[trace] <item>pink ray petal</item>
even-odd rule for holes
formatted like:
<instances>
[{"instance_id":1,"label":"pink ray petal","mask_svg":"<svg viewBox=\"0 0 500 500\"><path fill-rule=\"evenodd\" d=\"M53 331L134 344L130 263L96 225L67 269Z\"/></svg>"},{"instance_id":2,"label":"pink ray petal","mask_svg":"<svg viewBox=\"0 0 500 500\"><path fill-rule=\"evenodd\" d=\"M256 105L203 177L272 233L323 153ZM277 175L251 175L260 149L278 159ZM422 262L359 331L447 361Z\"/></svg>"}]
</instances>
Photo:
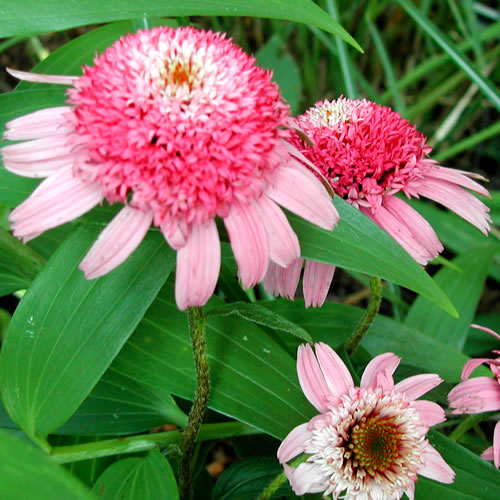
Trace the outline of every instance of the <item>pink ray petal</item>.
<instances>
[{"instance_id":1,"label":"pink ray petal","mask_svg":"<svg viewBox=\"0 0 500 500\"><path fill-rule=\"evenodd\" d=\"M153 217L153 212L147 213L129 206L125 206L113 219L100 234L98 238L80 264L79 268L84 272L86 279L93 279L106 274L118 266L127 259L142 241L151 225Z\"/></svg>"},{"instance_id":2,"label":"pink ray petal","mask_svg":"<svg viewBox=\"0 0 500 500\"><path fill-rule=\"evenodd\" d=\"M10 68L6 68L7 72L13 77L23 81L27 81L37 83L59 84L64 85L72 85L80 77L76 76L54 75L50 75L40 74L28 72L17 70Z\"/></svg>"},{"instance_id":3,"label":"pink ray petal","mask_svg":"<svg viewBox=\"0 0 500 500\"><path fill-rule=\"evenodd\" d=\"M72 153L73 146L68 143L68 137L65 135L61 136L52 136L14 144L3 147L1 151L4 161L21 162L35 162L45 160L55 159L61 157L66 157Z\"/></svg>"},{"instance_id":4,"label":"pink ray petal","mask_svg":"<svg viewBox=\"0 0 500 500\"><path fill-rule=\"evenodd\" d=\"M386 374L386 377L391 377L399 365L401 358L392 353L384 353L373 358L366 367L361 378L360 387L377 387L377 375L382 372L382 373Z\"/></svg>"},{"instance_id":5,"label":"pink ray petal","mask_svg":"<svg viewBox=\"0 0 500 500\"><path fill-rule=\"evenodd\" d=\"M338 213L320 182L304 167L296 161L293 166L283 166L275 170L265 193L278 204L314 224L328 230L332 229L339 219ZM315 200L314 205L309 200Z\"/></svg>"},{"instance_id":6,"label":"pink ray petal","mask_svg":"<svg viewBox=\"0 0 500 500\"><path fill-rule=\"evenodd\" d=\"M405 491L406 494L409 500L414 500L415 490L415 484L416 483L412 482Z\"/></svg>"},{"instance_id":7,"label":"pink ray petal","mask_svg":"<svg viewBox=\"0 0 500 500\"><path fill-rule=\"evenodd\" d=\"M469 360L465 363L462 372L461 377L462 381L468 379L474 370L479 366L484 363L490 363L492 360L488 358L477 358Z\"/></svg>"},{"instance_id":8,"label":"pink ray petal","mask_svg":"<svg viewBox=\"0 0 500 500\"><path fill-rule=\"evenodd\" d=\"M169 224L165 224L161 226L162 233L171 248L178 250L186 245L186 235L182 231L177 221L173 221Z\"/></svg>"},{"instance_id":9,"label":"pink ray petal","mask_svg":"<svg viewBox=\"0 0 500 500\"><path fill-rule=\"evenodd\" d=\"M458 214L458 215L478 228L484 234L488 234L490 217L488 216L489 208L473 195L459 186L439 179L427 179L424 181L414 182L413 186L419 194L439 203Z\"/></svg>"},{"instance_id":10,"label":"pink ray petal","mask_svg":"<svg viewBox=\"0 0 500 500\"><path fill-rule=\"evenodd\" d=\"M454 409L453 414L466 413L479 413L487 411L494 411L500 409L500 385L496 380L489 377L477 377L462 382L452 389L448 395L449 406Z\"/></svg>"},{"instance_id":11,"label":"pink ray petal","mask_svg":"<svg viewBox=\"0 0 500 500\"><path fill-rule=\"evenodd\" d=\"M425 248L426 254L429 260L433 259L443 251L443 247L432 227L421 215L404 201L394 196L385 196L383 200L384 207L404 226L409 230L415 240Z\"/></svg>"},{"instance_id":12,"label":"pink ray petal","mask_svg":"<svg viewBox=\"0 0 500 500\"><path fill-rule=\"evenodd\" d=\"M193 224L187 239L186 245L177 251L177 260L175 290L176 303L180 310L184 310L188 307L204 305L212 295L216 286L219 274L221 257L220 242L215 220L211 218L203 224Z\"/></svg>"},{"instance_id":13,"label":"pink ray petal","mask_svg":"<svg viewBox=\"0 0 500 500\"><path fill-rule=\"evenodd\" d=\"M238 272L244 288L253 287L264 278L269 262L269 245L265 227L254 202L243 205L235 200L227 217L224 218L224 222L229 235L231 245L238 267Z\"/></svg>"},{"instance_id":14,"label":"pink ray petal","mask_svg":"<svg viewBox=\"0 0 500 500\"><path fill-rule=\"evenodd\" d=\"M287 462L296 456L305 451L305 442L309 440L313 435L313 433L307 429L309 423L304 423L294 428L286 437L278 449L277 453L277 457L281 464L282 463Z\"/></svg>"},{"instance_id":15,"label":"pink ray petal","mask_svg":"<svg viewBox=\"0 0 500 500\"><path fill-rule=\"evenodd\" d=\"M321 369L310 345L306 344L298 346L297 361L297 370L299 382L303 392L306 397L316 409L322 413L326 412L328 408L325 399L331 393L325 380Z\"/></svg>"},{"instance_id":16,"label":"pink ray petal","mask_svg":"<svg viewBox=\"0 0 500 500\"><path fill-rule=\"evenodd\" d=\"M495 447L491 446L482 452L480 456L485 460L489 460L493 461L494 459L494 448Z\"/></svg>"},{"instance_id":17,"label":"pink ray petal","mask_svg":"<svg viewBox=\"0 0 500 500\"><path fill-rule=\"evenodd\" d=\"M444 483L449 484L453 483L455 477L455 473L447 463L443 459L437 450L428 443L425 445L424 462L424 466L418 470L418 474L431 479Z\"/></svg>"},{"instance_id":18,"label":"pink ray petal","mask_svg":"<svg viewBox=\"0 0 500 500\"><path fill-rule=\"evenodd\" d=\"M4 159L3 164L6 169L11 172L24 177L37 178L42 178L47 177L61 170L70 169L73 165L74 159L72 155L67 155L67 156L54 159L30 162L17 162Z\"/></svg>"},{"instance_id":19,"label":"pink ray petal","mask_svg":"<svg viewBox=\"0 0 500 500\"><path fill-rule=\"evenodd\" d=\"M470 327L473 328L481 330L493 336L499 340L500 340L500 335L491 329L480 325L474 324L470 324Z\"/></svg>"},{"instance_id":20,"label":"pink ray petal","mask_svg":"<svg viewBox=\"0 0 500 500\"><path fill-rule=\"evenodd\" d=\"M414 408L419 412L420 418L423 424L429 427L433 426L446 420L446 415L444 410L437 404L433 402L425 400L420 400L418 401L413 401L410 405Z\"/></svg>"},{"instance_id":21,"label":"pink ray petal","mask_svg":"<svg viewBox=\"0 0 500 500\"><path fill-rule=\"evenodd\" d=\"M309 260L306 260L303 281L303 290L305 301L305 307L307 308L311 306L316 307L320 307L326 299L335 270L335 266Z\"/></svg>"},{"instance_id":22,"label":"pink ray petal","mask_svg":"<svg viewBox=\"0 0 500 500\"><path fill-rule=\"evenodd\" d=\"M33 233L39 233L70 221L82 215L104 200L102 187L98 184L90 184L74 178L70 170L62 170L43 181L35 190L28 199L11 212L9 217L14 235L27 241Z\"/></svg>"},{"instance_id":23,"label":"pink ray petal","mask_svg":"<svg viewBox=\"0 0 500 500\"><path fill-rule=\"evenodd\" d=\"M431 169L425 172L424 177L431 177L449 182L469 189L486 197L491 198L487 188L469 178L475 175L465 171L438 166ZM486 180L483 176L478 176L479 179Z\"/></svg>"},{"instance_id":24,"label":"pink ray petal","mask_svg":"<svg viewBox=\"0 0 500 500\"><path fill-rule=\"evenodd\" d=\"M442 382L442 380L437 374L422 374L406 378L394 386L395 392L400 392L406 394L408 400L413 401L431 390Z\"/></svg>"},{"instance_id":25,"label":"pink ray petal","mask_svg":"<svg viewBox=\"0 0 500 500\"><path fill-rule=\"evenodd\" d=\"M271 260L280 266L285 268L291 264L294 260L300 257L300 247L298 239L289 222L285 215L278 205L265 195L262 195L256 202L256 206L264 223L267 233L269 245L269 255Z\"/></svg>"},{"instance_id":26,"label":"pink ray petal","mask_svg":"<svg viewBox=\"0 0 500 500\"><path fill-rule=\"evenodd\" d=\"M495 466L497 469L500 468L500 424L498 421L495 426L493 440L493 457Z\"/></svg>"},{"instance_id":27,"label":"pink ray petal","mask_svg":"<svg viewBox=\"0 0 500 500\"><path fill-rule=\"evenodd\" d=\"M320 342L315 344L315 350L317 359L330 393L331 394L339 397L348 393L350 388L354 387L354 383L351 374L342 360L334 350L326 344Z\"/></svg>"},{"instance_id":28,"label":"pink ray petal","mask_svg":"<svg viewBox=\"0 0 500 500\"><path fill-rule=\"evenodd\" d=\"M298 467L294 468L284 464L284 470L292 488L297 495L303 495L307 493L317 493L325 491L329 483L325 479L325 475L321 470L320 465L309 463L301 463Z\"/></svg>"},{"instance_id":29,"label":"pink ray petal","mask_svg":"<svg viewBox=\"0 0 500 500\"><path fill-rule=\"evenodd\" d=\"M282 296L292 300L294 297L298 284L302 267L303 260L299 258L291 263L286 269L272 262L269 263L269 267L263 282L265 290L273 295Z\"/></svg>"}]
</instances>

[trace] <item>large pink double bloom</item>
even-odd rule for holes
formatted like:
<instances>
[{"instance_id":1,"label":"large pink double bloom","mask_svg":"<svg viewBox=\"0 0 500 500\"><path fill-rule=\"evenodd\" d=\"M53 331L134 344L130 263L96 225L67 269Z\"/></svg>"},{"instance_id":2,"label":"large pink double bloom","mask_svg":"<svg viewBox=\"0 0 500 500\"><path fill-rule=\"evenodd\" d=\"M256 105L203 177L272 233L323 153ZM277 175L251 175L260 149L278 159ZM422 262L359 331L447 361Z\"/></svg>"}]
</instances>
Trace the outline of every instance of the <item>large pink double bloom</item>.
<instances>
[{"instance_id":1,"label":"large pink double bloom","mask_svg":"<svg viewBox=\"0 0 500 500\"><path fill-rule=\"evenodd\" d=\"M223 219L239 269L239 276L244 287L251 287L263 279L270 262L284 268L300 256L299 242L280 206L285 208L326 229L332 229L339 217L329 196L318 180L294 157L299 153L284 140L289 138L289 108L282 100L278 86L271 81L271 73L255 65L255 60L221 34L184 27L176 29L162 27L125 36L95 59L80 77L40 75L11 71L19 79L69 85L67 105L35 112L8 122L4 139L22 142L4 147L1 151L5 168L21 176L47 178L10 216L14 235L27 241L49 229L77 218L105 200L125 205L103 231L80 265L89 280L106 274L125 260L141 242L151 225L159 228L170 246L177 251L176 300L180 309L203 305L213 293L218 278L221 258L216 216Z\"/></svg>"},{"instance_id":2,"label":"large pink double bloom","mask_svg":"<svg viewBox=\"0 0 500 500\"><path fill-rule=\"evenodd\" d=\"M454 472L425 438L430 427L445 420L444 410L434 402L417 399L441 383L441 378L434 374L424 374L406 378L395 385L392 376L401 359L392 353L380 354L368 364L362 376L360 387L356 387L347 368L339 356L327 344L317 343L314 350L308 345L299 346L297 360L298 377L303 393L320 414L289 432L278 451L278 457L293 488L297 495L321 492L336 499L343 493L346 500L397 500L405 493L413 500L417 474L445 483L454 482ZM286 463L301 453L309 454L308 460L293 468Z\"/></svg>"}]
</instances>

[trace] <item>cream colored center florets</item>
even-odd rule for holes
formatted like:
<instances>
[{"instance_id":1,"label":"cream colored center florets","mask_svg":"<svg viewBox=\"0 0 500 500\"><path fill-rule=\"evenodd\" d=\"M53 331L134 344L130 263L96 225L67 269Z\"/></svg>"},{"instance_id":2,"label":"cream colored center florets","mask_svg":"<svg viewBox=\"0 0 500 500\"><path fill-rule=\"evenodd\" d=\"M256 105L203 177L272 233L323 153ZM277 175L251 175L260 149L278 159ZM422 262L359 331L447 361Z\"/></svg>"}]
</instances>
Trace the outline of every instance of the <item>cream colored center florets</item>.
<instances>
[{"instance_id":1,"label":"cream colored center florets","mask_svg":"<svg viewBox=\"0 0 500 500\"><path fill-rule=\"evenodd\" d=\"M309 120L313 122L316 126L333 126L338 123L343 123L356 120L358 115L354 112L359 108L365 106L367 100L351 100L343 98L340 98L332 102L324 103L317 105L309 110L307 113Z\"/></svg>"}]
</instances>

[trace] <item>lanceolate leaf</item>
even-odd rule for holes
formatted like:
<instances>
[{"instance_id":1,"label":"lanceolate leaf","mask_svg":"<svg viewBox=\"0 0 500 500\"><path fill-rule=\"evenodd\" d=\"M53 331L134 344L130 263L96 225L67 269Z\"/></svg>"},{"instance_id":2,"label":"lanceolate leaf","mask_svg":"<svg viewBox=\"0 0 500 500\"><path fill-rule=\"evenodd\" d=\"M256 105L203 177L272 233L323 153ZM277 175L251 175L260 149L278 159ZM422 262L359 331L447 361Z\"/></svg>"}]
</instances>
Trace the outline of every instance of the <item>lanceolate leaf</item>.
<instances>
[{"instance_id":1,"label":"lanceolate leaf","mask_svg":"<svg viewBox=\"0 0 500 500\"><path fill-rule=\"evenodd\" d=\"M107 500L178 500L179 496L176 481L171 467L167 460L157 449L152 449L145 458L127 458L113 464L100 476L93 489L100 499Z\"/></svg>"},{"instance_id":2,"label":"lanceolate leaf","mask_svg":"<svg viewBox=\"0 0 500 500\"><path fill-rule=\"evenodd\" d=\"M58 498L76 500L95 500L98 498L88 490L75 478L61 467L50 462L49 458L29 444L11 435L0 429L0 498L7 500L21 499L26 500L53 500Z\"/></svg>"},{"instance_id":3,"label":"lanceolate leaf","mask_svg":"<svg viewBox=\"0 0 500 500\"><path fill-rule=\"evenodd\" d=\"M21 301L12 319L0 357L0 376L3 402L13 420L30 435L44 435L55 430L71 416L89 393L130 335L168 276L174 265L173 254L159 233L151 233L127 261L107 276L90 281L84 279L78 265L97 235L98 229L82 227L66 240L49 261Z\"/></svg>"},{"instance_id":4,"label":"lanceolate leaf","mask_svg":"<svg viewBox=\"0 0 500 500\"><path fill-rule=\"evenodd\" d=\"M449 266L443 268L434 277L436 281L448 295L460 313L460 318L454 318L447 314L423 297L418 297L412 305L405 320L406 325L414 328L426 335L442 342L459 350L463 348L468 330L481 295L492 257L497 252L497 248L491 244L470 251L457 257L451 262L460 269L460 272Z\"/></svg>"},{"instance_id":5,"label":"lanceolate leaf","mask_svg":"<svg viewBox=\"0 0 500 500\"><path fill-rule=\"evenodd\" d=\"M325 12L310 0L298 0L291 2L284 0L254 0L250 2L243 0L185 0L181 2L170 2L162 0L144 0L140 2L123 2L123 0L108 0L98 5L92 0L80 0L71 4L71 8L63 9L59 0L46 0L43 4L35 0L21 0L16 3L4 2L0 10L0 38L27 33L61 30L76 26L145 17L210 16L246 16L282 19L314 25L341 37L360 50L359 46L346 31ZM24 13L20 17L19 12Z\"/></svg>"},{"instance_id":6,"label":"lanceolate leaf","mask_svg":"<svg viewBox=\"0 0 500 500\"><path fill-rule=\"evenodd\" d=\"M440 288L421 267L403 249L396 241L363 214L337 196L334 201L340 215L340 221L332 233L319 228L294 215L289 216L292 225L300 240L302 257L308 258L385 279L420 293L452 315L457 315L456 310Z\"/></svg>"}]
</instances>

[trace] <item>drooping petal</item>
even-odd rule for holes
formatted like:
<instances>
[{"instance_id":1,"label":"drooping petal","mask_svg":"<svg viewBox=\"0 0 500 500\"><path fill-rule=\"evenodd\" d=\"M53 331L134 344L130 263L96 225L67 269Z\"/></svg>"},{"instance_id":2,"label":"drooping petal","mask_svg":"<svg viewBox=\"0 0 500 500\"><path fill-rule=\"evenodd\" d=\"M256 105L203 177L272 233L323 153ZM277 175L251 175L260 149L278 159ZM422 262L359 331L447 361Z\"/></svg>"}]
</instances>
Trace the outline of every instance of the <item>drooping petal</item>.
<instances>
[{"instance_id":1,"label":"drooping petal","mask_svg":"<svg viewBox=\"0 0 500 500\"><path fill-rule=\"evenodd\" d=\"M409 401L413 401L431 390L442 382L442 380L437 374L422 374L406 378L394 386L395 392L405 393Z\"/></svg>"},{"instance_id":2,"label":"drooping petal","mask_svg":"<svg viewBox=\"0 0 500 500\"><path fill-rule=\"evenodd\" d=\"M429 427L433 426L446 420L445 411L437 404L433 402L425 400L421 400L417 401L413 401L411 405L414 408L419 412L420 418L423 424Z\"/></svg>"},{"instance_id":3,"label":"drooping petal","mask_svg":"<svg viewBox=\"0 0 500 500\"><path fill-rule=\"evenodd\" d=\"M461 379L464 380L468 379L474 370L479 366L484 363L490 363L492 360L488 358L475 358L470 360L465 363L461 374Z\"/></svg>"},{"instance_id":4,"label":"drooping petal","mask_svg":"<svg viewBox=\"0 0 500 500\"><path fill-rule=\"evenodd\" d=\"M320 342L315 344L315 350L317 359L325 380L328 386L330 393L335 396L341 396L349 391L350 388L354 387L354 383L351 374L338 354L330 347L324 343Z\"/></svg>"},{"instance_id":5,"label":"drooping petal","mask_svg":"<svg viewBox=\"0 0 500 500\"><path fill-rule=\"evenodd\" d=\"M297 359L297 372L300 385L305 396L319 412L324 413L328 408L326 404L325 398L331 394L315 355L310 345L307 344L298 346Z\"/></svg>"},{"instance_id":6,"label":"drooping petal","mask_svg":"<svg viewBox=\"0 0 500 500\"><path fill-rule=\"evenodd\" d=\"M449 406L454 409L453 413L457 414L462 413L479 413L487 411L494 411L500 409L500 385L496 380L488 377L477 377L462 382L452 389L448 395Z\"/></svg>"},{"instance_id":7,"label":"drooping petal","mask_svg":"<svg viewBox=\"0 0 500 500\"><path fill-rule=\"evenodd\" d=\"M265 290L273 295L282 296L289 299L293 299L299 282L303 260L299 258L291 263L286 269L272 262L269 263L269 267L263 282Z\"/></svg>"},{"instance_id":8,"label":"drooping petal","mask_svg":"<svg viewBox=\"0 0 500 500\"><path fill-rule=\"evenodd\" d=\"M104 197L102 187L98 184L90 184L73 177L71 170L66 169L56 173L45 180L38 186L28 199L11 212L9 217L14 235L27 241L33 233L39 233L70 221L84 214L102 201Z\"/></svg>"},{"instance_id":9,"label":"drooping petal","mask_svg":"<svg viewBox=\"0 0 500 500\"><path fill-rule=\"evenodd\" d=\"M305 451L305 442L312 438L312 432L307 429L309 423L304 423L294 428L287 436L281 444L277 452L277 456L280 463L287 462L296 456Z\"/></svg>"},{"instance_id":10,"label":"drooping petal","mask_svg":"<svg viewBox=\"0 0 500 500\"><path fill-rule=\"evenodd\" d=\"M399 365L401 358L392 353L384 353L373 358L366 367L361 378L360 387L377 387L377 375L382 372L388 377L391 377Z\"/></svg>"},{"instance_id":11,"label":"drooping petal","mask_svg":"<svg viewBox=\"0 0 500 500\"><path fill-rule=\"evenodd\" d=\"M69 157L72 152L73 146L68 143L68 139L66 135L60 136L52 136L19 143L11 144L2 148L1 150L4 161L10 161L19 163L26 162L35 162L45 160L51 160L63 157Z\"/></svg>"},{"instance_id":12,"label":"drooping petal","mask_svg":"<svg viewBox=\"0 0 500 500\"><path fill-rule=\"evenodd\" d=\"M202 225L193 224L187 239L186 245L177 251L177 257L175 291L176 302L179 309L184 310L188 307L204 305L212 295L216 286L220 268L220 242L215 220L210 219Z\"/></svg>"},{"instance_id":13,"label":"drooping petal","mask_svg":"<svg viewBox=\"0 0 500 500\"><path fill-rule=\"evenodd\" d=\"M271 260L280 266L286 268L296 259L300 257L300 247L298 239L289 222L285 215L278 205L265 195L263 195L256 201L256 205L266 229L269 243L269 255Z\"/></svg>"},{"instance_id":14,"label":"drooping petal","mask_svg":"<svg viewBox=\"0 0 500 500\"><path fill-rule=\"evenodd\" d=\"M431 177L449 182L469 189L477 193L489 198L491 197L487 189L477 182L473 181L470 177L474 176L474 174L470 172L438 166L425 171L425 177ZM488 180L480 176L478 177L483 180Z\"/></svg>"},{"instance_id":15,"label":"drooping petal","mask_svg":"<svg viewBox=\"0 0 500 500\"><path fill-rule=\"evenodd\" d=\"M298 161L294 161L294 166L283 166L275 170L265 193L278 204L305 219L327 230L331 230L337 222L339 218L337 211L320 182L304 167Z\"/></svg>"},{"instance_id":16,"label":"drooping petal","mask_svg":"<svg viewBox=\"0 0 500 500\"><path fill-rule=\"evenodd\" d=\"M493 336L499 340L500 340L500 335L491 329L480 325L475 324L471 324L470 327L473 328L481 330Z\"/></svg>"},{"instance_id":17,"label":"drooping petal","mask_svg":"<svg viewBox=\"0 0 500 500\"><path fill-rule=\"evenodd\" d=\"M311 306L316 307L320 307L326 299L335 270L335 266L330 265L310 260L306 260L303 279L303 290L305 301L305 307L307 308Z\"/></svg>"},{"instance_id":18,"label":"drooping petal","mask_svg":"<svg viewBox=\"0 0 500 500\"><path fill-rule=\"evenodd\" d=\"M153 214L152 212L146 213L126 205L106 227L101 233L98 238L80 264L79 268L84 272L86 279L93 279L108 273L126 260L139 245L143 239L151 225Z\"/></svg>"},{"instance_id":19,"label":"drooping petal","mask_svg":"<svg viewBox=\"0 0 500 500\"><path fill-rule=\"evenodd\" d=\"M453 483L455 477L455 473L443 459L437 450L428 443L425 445L424 462L424 466L418 470L418 474L431 479L444 483L449 484Z\"/></svg>"},{"instance_id":20,"label":"drooping petal","mask_svg":"<svg viewBox=\"0 0 500 500\"><path fill-rule=\"evenodd\" d=\"M69 169L72 167L74 159L69 153L68 155L58 158L53 158L37 161L33 161L19 162L6 159L3 160L4 167L9 171L17 175L33 178L42 178L47 177L59 171Z\"/></svg>"},{"instance_id":21,"label":"drooping petal","mask_svg":"<svg viewBox=\"0 0 500 500\"><path fill-rule=\"evenodd\" d=\"M234 201L228 216L224 218L224 222L229 235L231 245L238 267L239 276L245 289L254 286L264 278L269 262L269 246L266 229L259 213L253 201L244 205L239 202Z\"/></svg>"},{"instance_id":22,"label":"drooping petal","mask_svg":"<svg viewBox=\"0 0 500 500\"><path fill-rule=\"evenodd\" d=\"M493 461L494 459L494 448L495 447L491 446L482 452L480 456L485 460L489 460Z\"/></svg>"},{"instance_id":23,"label":"drooping petal","mask_svg":"<svg viewBox=\"0 0 500 500\"><path fill-rule=\"evenodd\" d=\"M71 85L79 78L76 76L56 75L52 75L40 74L28 72L17 70L10 68L6 68L7 72L13 77L23 81L27 81L37 83L59 84L64 85Z\"/></svg>"},{"instance_id":24,"label":"drooping petal","mask_svg":"<svg viewBox=\"0 0 500 500\"><path fill-rule=\"evenodd\" d=\"M500 468L500 424L498 421L495 426L493 440L493 457L495 466L497 469Z\"/></svg>"},{"instance_id":25,"label":"drooping petal","mask_svg":"<svg viewBox=\"0 0 500 500\"><path fill-rule=\"evenodd\" d=\"M415 490L415 483L413 482L411 483L410 483L408 487L405 491L406 495L407 495L409 500L414 500Z\"/></svg>"},{"instance_id":26,"label":"drooping petal","mask_svg":"<svg viewBox=\"0 0 500 500\"><path fill-rule=\"evenodd\" d=\"M307 493L317 493L325 491L328 485L327 477L321 470L320 466L312 463L301 463L298 467L294 468L284 464L284 470L292 488L297 495L303 495Z\"/></svg>"}]
</instances>

